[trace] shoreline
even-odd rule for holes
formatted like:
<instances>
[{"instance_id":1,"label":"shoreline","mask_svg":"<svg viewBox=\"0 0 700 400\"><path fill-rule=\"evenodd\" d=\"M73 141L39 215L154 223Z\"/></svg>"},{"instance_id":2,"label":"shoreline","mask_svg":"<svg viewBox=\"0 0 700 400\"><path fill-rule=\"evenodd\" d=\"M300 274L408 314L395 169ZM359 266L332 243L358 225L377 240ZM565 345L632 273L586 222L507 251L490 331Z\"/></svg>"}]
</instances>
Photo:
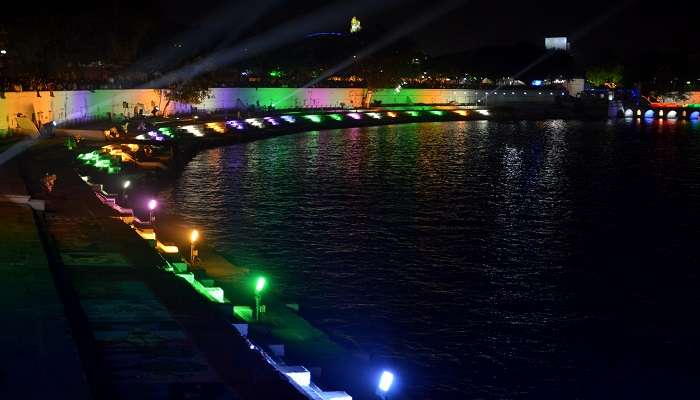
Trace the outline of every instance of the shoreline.
<instances>
[{"instance_id":1,"label":"shoreline","mask_svg":"<svg viewBox=\"0 0 700 400\"><path fill-rule=\"evenodd\" d=\"M247 322L251 338L267 345L284 344L283 356L278 354L277 358L284 364L284 360L305 365L312 373L312 380L321 382L324 387L349 391L362 398L371 397L373 387L368 384L371 378L357 374L358 370L366 371L372 369L370 357L360 349L349 349L347 344L313 326L283 303L275 299L275 294L269 295L270 317L275 320L272 325L254 324L231 315L230 308L237 304L250 304L251 296L245 289L249 284L244 281L249 271L236 266L210 248L201 247L202 265L192 269L194 276L203 281L214 279L209 285L222 288L225 295L231 300L227 319L220 306L208 304L202 296L190 307L208 309L208 324L223 320L224 324L215 329L232 331L230 324ZM135 189L146 184L159 188L153 194L170 185L184 169L186 163L200 151L210 148L243 143L283 135L319 130L343 129L349 126L320 126L308 125L285 130L281 129L262 132L253 135L226 137L213 137L209 140L192 140L176 143L179 155L166 171L154 172L128 167L118 176L137 177ZM61 145L58 140L48 143L43 143L22 156L24 162L54 154L62 162L46 163L55 166L62 164L59 175L59 187L68 179L73 187L71 194L82 198L92 196L92 204L98 199L92 190L80 180L73 166L78 163L74 154L64 149L58 149ZM166 243L175 243L183 256L188 253L186 239L176 232L182 232L182 218L178 216L161 216L156 223L156 234ZM197 347L205 347L204 355L208 362L217 357L203 340L207 335L199 331L199 323L192 325L185 321L180 323L194 340ZM118 185L113 176L96 171L97 182L103 181L106 192L118 193ZM182 306L169 300L162 282L153 287L154 293L169 310ZM176 284L170 285L170 289L185 296L196 297L189 286L175 277ZM33 186L30 192L39 193L37 185L41 172L34 169L24 177L28 186ZM55 208L54 200L48 195L46 214L67 212L64 208ZM117 224L113 211L106 214L91 212L92 219L112 219L111 225ZM284 337L290 338L289 326L305 339L280 343ZM97 385L102 393L108 392L109 379L101 375ZM141 241L127 226L119 221L120 228L113 227L108 229L132 234L134 240ZM448 120L442 118L431 120L406 120L401 123L473 120L457 118ZM363 126L387 125L399 122L394 120L380 121L368 121ZM89 319L88 315L83 317L89 321L77 328L90 336ZM226 369L219 362L214 362L216 372L221 375L220 368ZM72 299L73 307L80 311L80 300ZM230 376L224 380L229 387L233 381ZM59 261L56 267L63 270L66 266ZM47 231L49 235L55 234L48 223ZM270 390L287 390L273 385ZM269 346L264 349L270 354L274 351ZM100 359L99 351L90 357ZM79 151L84 151L86 146L81 144ZM95 343L88 343L87 347L94 348ZM61 254L61 249L56 247L55 252ZM294 389L294 384L288 384L289 388ZM237 391L248 391L239 387ZM75 184L83 185L81 190ZM98 375L108 371L99 371ZM147 278L152 285L152 278Z\"/></svg>"},{"instance_id":2,"label":"shoreline","mask_svg":"<svg viewBox=\"0 0 700 400\"><path fill-rule=\"evenodd\" d=\"M221 315L219 308L194 292L186 282L157 267L163 263L159 255L128 226L115 218L117 214L99 202L93 191L72 169L73 154L61 148L60 141L51 140L40 143L20 157L25 183L33 197L44 197L47 207L38 225L49 248L51 267L66 278L55 281L59 291L72 294L63 299L78 348L82 348L81 358L94 398L122 398L147 393L156 398L166 398L179 392L223 398L253 398L257 396L305 399L303 393L271 367L258 351L251 351L245 341ZM39 180L45 167L38 167L37 159L41 159L58 177L55 191L49 195L42 195ZM173 351L182 354L175 359L170 355ZM134 339L145 334L144 341Z\"/></svg>"}]
</instances>

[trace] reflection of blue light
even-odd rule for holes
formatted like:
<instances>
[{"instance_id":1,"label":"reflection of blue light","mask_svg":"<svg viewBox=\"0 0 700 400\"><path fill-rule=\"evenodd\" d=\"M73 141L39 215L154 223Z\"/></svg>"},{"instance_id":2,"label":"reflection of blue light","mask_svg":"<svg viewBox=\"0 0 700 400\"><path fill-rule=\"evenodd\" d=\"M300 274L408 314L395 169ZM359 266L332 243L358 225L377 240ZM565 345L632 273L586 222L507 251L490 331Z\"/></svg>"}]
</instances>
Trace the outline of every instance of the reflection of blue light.
<instances>
[{"instance_id":1,"label":"reflection of blue light","mask_svg":"<svg viewBox=\"0 0 700 400\"><path fill-rule=\"evenodd\" d=\"M542 80L533 80L532 82L532 86L542 86L543 82Z\"/></svg>"},{"instance_id":2,"label":"reflection of blue light","mask_svg":"<svg viewBox=\"0 0 700 400\"><path fill-rule=\"evenodd\" d=\"M653 118L655 114L653 110L647 110L644 115L645 118Z\"/></svg>"}]
</instances>

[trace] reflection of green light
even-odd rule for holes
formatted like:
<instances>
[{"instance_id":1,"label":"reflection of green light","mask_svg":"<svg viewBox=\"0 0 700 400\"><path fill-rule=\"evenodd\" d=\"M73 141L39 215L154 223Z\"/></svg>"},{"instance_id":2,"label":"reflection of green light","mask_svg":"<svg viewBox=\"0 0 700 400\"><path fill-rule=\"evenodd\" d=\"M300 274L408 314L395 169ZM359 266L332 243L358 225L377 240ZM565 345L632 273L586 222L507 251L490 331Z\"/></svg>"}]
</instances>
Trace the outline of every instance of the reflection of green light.
<instances>
[{"instance_id":1,"label":"reflection of green light","mask_svg":"<svg viewBox=\"0 0 700 400\"><path fill-rule=\"evenodd\" d=\"M433 110L435 111L430 111L430 113L436 115L441 116L445 113L443 111Z\"/></svg>"},{"instance_id":2,"label":"reflection of green light","mask_svg":"<svg viewBox=\"0 0 700 400\"><path fill-rule=\"evenodd\" d=\"M264 288L266 284L266 279L263 277L259 277L256 282L256 285L255 290L256 294L261 292Z\"/></svg>"},{"instance_id":3,"label":"reflection of green light","mask_svg":"<svg viewBox=\"0 0 700 400\"><path fill-rule=\"evenodd\" d=\"M420 114L416 111L407 111L408 114L413 117L418 117L419 115Z\"/></svg>"},{"instance_id":4,"label":"reflection of green light","mask_svg":"<svg viewBox=\"0 0 700 400\"><path fill-rule=\"evenodd\" d=\"M337 114L329 114L328 116L334 120L339 121L341 121L343 119L341 115Z\"/></svg>"},{"instance_id":5,"label":"reflection of green light","mask_svg":"<svg viewBox=\"0 0 700 400\"><path fill-rule=\"evenodd\" d=\"M313 122L316 123L320 123L321 121L321 117L318 115L305 115L304 118L308 119Z\"/></svg>"}]
</instances>

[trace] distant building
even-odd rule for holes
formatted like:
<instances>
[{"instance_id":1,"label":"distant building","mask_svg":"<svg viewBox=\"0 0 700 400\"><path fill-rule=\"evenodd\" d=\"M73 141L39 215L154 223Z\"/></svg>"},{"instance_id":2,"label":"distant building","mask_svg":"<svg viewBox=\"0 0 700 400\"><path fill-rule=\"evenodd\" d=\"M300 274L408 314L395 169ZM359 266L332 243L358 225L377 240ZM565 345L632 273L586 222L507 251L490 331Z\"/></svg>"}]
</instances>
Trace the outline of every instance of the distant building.
<instances>
[{"instance_id":1,"label":"distant building","mask_svg":"<svg viewBox=\"0 0 700 400\"><path fill-rule=\"evenodd\" d=\"M545 39L545 48L548 50L557 50L570 51L570 44L567 37L549 37Z\"/></svg>"},{"instance_id":2,"label":"distant building","mask_svg":"<svg viewBox=\"0 0 700 400\"><path fill-rule=\"evenodd\" d=\"M351 20L350 31L350 33L356 33L362 30L361 22L357 17L353 16Z\"/></svg>"}]
</instances>

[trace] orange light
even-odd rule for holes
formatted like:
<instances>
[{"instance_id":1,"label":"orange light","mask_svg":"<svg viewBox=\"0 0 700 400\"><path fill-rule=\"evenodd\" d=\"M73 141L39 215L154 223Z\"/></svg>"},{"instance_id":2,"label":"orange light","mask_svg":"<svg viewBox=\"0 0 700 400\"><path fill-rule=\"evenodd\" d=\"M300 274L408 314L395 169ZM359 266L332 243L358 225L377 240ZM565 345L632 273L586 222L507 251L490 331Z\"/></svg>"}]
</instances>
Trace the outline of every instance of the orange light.
<instances>
[{"instance_id":1,"label":"orange light","mask_svg":"<svg viewBox=\"0 0 700 400\"><path fill-rule=\"evenodd\" d=\"M652 108L670 108L681 107L679 104L675 103L668 103L654 102L650 104Z\"/></svg>"}]
</instances>

